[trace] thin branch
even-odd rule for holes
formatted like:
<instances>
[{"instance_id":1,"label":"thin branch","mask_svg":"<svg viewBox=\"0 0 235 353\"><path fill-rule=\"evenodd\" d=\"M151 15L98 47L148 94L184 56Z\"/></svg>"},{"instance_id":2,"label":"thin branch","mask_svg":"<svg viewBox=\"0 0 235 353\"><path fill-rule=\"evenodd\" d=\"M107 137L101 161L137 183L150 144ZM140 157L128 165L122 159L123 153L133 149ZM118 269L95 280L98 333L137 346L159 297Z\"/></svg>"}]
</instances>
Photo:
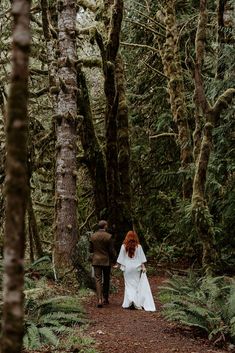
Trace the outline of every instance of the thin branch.
<instances>
[{"instance_id":1,"label":"thin branch","mask_svg":"<svg viewBox=\"0 0 235 353\"><path fill-rule=\"evenodd\" d=\"M138 10L134 8L133 10L138 13L138 14L142 16L148 20L149 20L154 23L154 24L158 26L162 29L164 30L167 28L164 26L165 25L157 21L151 17Z\"/></svg>"},{"instance_id":2,"label":"thin branch","mask_svg":"<svg viewBox=\"0 0 235 353\"><path fill-rule=\"evenodd\" d=\"M146 26L146 25L139 22L128 19L123 20L126 22L130 22L131 23L139 26L144 28L153 33L163 38L165 38L165 35L157 31L156 31L150 27Z\"/></svg>"},{"instance_id":3,"label":"thin branch","mask_svg":"<svg viewBox=\"0 0 235 353\"><path fill-rule=\"evenodd\" d=\"M95 213L95 209L91 211L91 212L87 217L83 224L79 227L79 231L81 231L86 225L90 219L94 214Z\"/></svg>"},{"instance_id":4,"label":"thin branch","mask_svg":"<svg viewBox=\"0 0 235 353\"><path fill-rule=\"evenodd\" d=\"M30 74L33 75L42 75L47 76L48 74L48 70L41 70L36 68L32 68L31 70L30 68Z\"/></svg>"},{"instance_id":5,"label":"thin branch","mask_svg":"<svg viewBox=\"0 0 235 353\"><path fill-rule=\"evenodd\" d=\"M97 30L96 26L89 26L91 27L87 27L81 28L77 27L76 30L77 34L81 34L90 35L94 33L94 35L96 30Z\"/></svg>"},{"instance_id":6,"label":"thin branch","mask_svg":"<svg viewBox=\"0 0 235 353\"><path fill-rule=\"evenodd\" d=\"M157 73L159 75L165 78L167 78L165 74L154 68L146 62L142 61L141 62L153 71Z\"/></svg>"},{"instance_id":7,"label":"thin branch","mask_svg":"<svg viewBox=\"0 0 235 353\"><path fill-rule=\"evenodd\" d=\"M36 92L30 92L29 95L30 98L37 98L43 95L44 95L44 94L49 92L49 87L45 87L40 90Z\"/></svg>"},{"instance_id":8,"label":"thin branch","mask_svg":"<svg viewBox=\"0 0 235 353\"><path fill-rule=\"evenodd\" d=\"M126 46L135 47L139 48L148 49L153 51L159 54L159 50L157 48L142 44L132 43L124 42L120 42L121 45Z\"/></svg>"},{"instance_id":9,"label":"thin branch","mask_svg":"<svg viewBox=\"0 0 235 353\"><path fill-rule=\"evenodd\" d=\"M78 63L80 63L85 67L90 68L97 67L101 68L102 66L102 62L101 58L93 56L94 57L80 57L78 61Z\"/></svg>"},{"instance_id":10,"label":"thin branch","mask_svg":"<svg viewBox=\"0 0 235 353\"><path fill-rule=\"evenodd\" d=\"M212 109L213 114L215 117L216 118L219 116L223 109L226 109L231 102L232 100L235 96L235 89L233 88L228 88L224 93L219 96Z\"/></svg>"},{"instance_id":11,"label":"thin branch","mask_svg":"<svg viewBox=\"0 0 235 353\"><path fill-rule=\"evenodd\" d=\"M161 134L149 136L149 139L155 139L163 137L174 137L175 139L179 136L175 133L161 133Z\"/></svg>"}]
</instances>

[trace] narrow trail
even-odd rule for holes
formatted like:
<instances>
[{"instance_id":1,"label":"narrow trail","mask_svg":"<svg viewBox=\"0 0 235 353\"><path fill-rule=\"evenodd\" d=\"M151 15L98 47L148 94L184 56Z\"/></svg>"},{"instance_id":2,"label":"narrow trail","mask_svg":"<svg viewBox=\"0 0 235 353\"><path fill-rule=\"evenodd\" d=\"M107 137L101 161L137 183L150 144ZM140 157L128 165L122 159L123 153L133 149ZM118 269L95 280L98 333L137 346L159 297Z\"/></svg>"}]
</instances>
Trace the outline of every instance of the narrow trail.
<instances>
[{"instance_id":1,"label":"narrow trail","mask_svg":"<svg viewBox=\"0 0 235 353\"><path fill-rule=\"evenodd\" d=\"M227 352L226 350L218 349L209 344L207 340L200 338L194 336L191 330L177 328L177 326L166 321L161 314L161 308L157 298L158 288L164 280L164 277L151 277L149 279L157 308L157 312L153 313L137 310L122 309L121 305L123 297L123 280L119 278L113 278L113 281L118 289L118 292L110 296L110 304L100 309L96 308L96 300L95 295L91 297L87 300L85 305L90 324L86 331L87 335L88 334L96 340L96 347L99 352L106 353L170 353L174 352L185 353L223 353Z\"/></svg>"}]
</instances>

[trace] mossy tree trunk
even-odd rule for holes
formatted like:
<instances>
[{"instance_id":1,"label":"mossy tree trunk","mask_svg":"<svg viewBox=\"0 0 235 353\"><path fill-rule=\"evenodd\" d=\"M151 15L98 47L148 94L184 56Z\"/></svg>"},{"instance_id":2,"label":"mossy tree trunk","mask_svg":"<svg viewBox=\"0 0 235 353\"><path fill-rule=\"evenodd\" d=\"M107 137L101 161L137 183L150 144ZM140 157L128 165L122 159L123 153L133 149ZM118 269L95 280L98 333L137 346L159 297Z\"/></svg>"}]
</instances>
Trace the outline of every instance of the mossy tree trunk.
<instances>
[{"instance_id":1,"label":"mossy tree trunk","mask_svg":"<svg viewBox=\"0 0 235 353\"><path fill-rule=\"evenodd\" d=\"M0 142L1 140L0 147L0 224L4 224L4 216L5 212L4 199L3 192L4 188L5 170L5 157L6 153L5 146L5 142L6 136L5 132L6 118L6 111L5 107L6 99L6 94L5 90L3 86L0 86ZM0 253L2 256L3 250L3 229L1 229L0 232Z\"/></svg>"},{"instance_id":2,"label":"mossy tree trunk","mask_svg":"<svg viewBox=\"0 0 235 353\"><path fill-rule=\"evenodd\" d=\"M188 113L186 104L185 91L183 80L183 75L178 44L178 40L179 36L177 26L175 10L175 2L172 0L166 2L165 11L166 40L163 47L159 39L160 51L164 68L164 72L167 78L168 86L168 91L173 119L177 127L178 133L178 137L177 141L180 148L181 171L183 172L183 186L182 191L183 197L187 199L191 197L192 193L192 180L190 177L190 164L192 161L192 151L190 130L188 124Z\"/></svg>"},{"instance_id":3,"label":"mossy tree trunk","mask_svg":"<svg viewBox=\"0 0 235 353\"><path fill-rule=\"evenodd\" d=\"M217 5L217 10L218 38L218 55L217 74L217 78L223 80L225 71L225 62L222 58L223 47L225 43L225 29L224 18L225 6L227 2L227 0L218 0Z\"/></svg>"},{"instance_id":4,"label":"mossy tree trunk","mask_svg":"<svg viewBox=\"0 0 235 353\"><path fill-rule=\"evenodd\" d=\"M24 331L24 297L23 293L24 285L24 259L25 237L25 213L27 204L28 190L27 159L28 117L27 111L28 95L28 68L30 41L29 15L30 11L30 1L26 0L13 0L12 5L13 28L12 67L12 74L8 104L6 133L7 139L6 149L7 153L6 162L6 212L4 246L4 260L3 307L2 326L1 349L1 353L20 353L22 348L22 343Z\"/></svg>"},{"instance_id":5,"label":"mossy tree trunk","mask_svg":"<svg viewBox=\"0 0 235 353\"><path fill-rule=\"evenodd\" d=\"M76 191L77 169L77 125L78 121L77 114L77 72L76 67L77 63L76 40L76 5L74 1L70 0L59 0L57 4L58 6L58 71L57 76L59 81L60 87L58 95L56 119L56 156L55 179L55 236L54 259L55 268L59 275L67 268L71 265L72 253L76 243L78 235L77 218L77 200Z\"/></svg>"},{"instance_id":6,"label":"mossy tree trunk","mask_svg":"<svg viewBox=\"0 0 235 353\"><path fill-rule=\"evenodd\" d=\"M215 244L214 235L214 226L212 217L206 200L205 189L207 178L207 171L212 145L212 134L213 128L217 122L218 123L221 112L228 107L235 95L235 89L228 89L220 96L219 96L213 107L210 105L206 97L203 83L202 70L204 55L206 35L207 17L207 0L200 0L200 12L196 36L195 43L196 54L195 69L195 92L196 114L196 130L197 128L197 124L203 126L202 131L203 139L198 138L200 134L195 133L194 135L196 139L195 146L196 167L193 186L192 203L192 214L197 231L203 247L202 262L203 267L207 273L213 273L218 263L219 257L214 245ZM206 122L204 127L202 121Z\"/></svg>"},{"instance_id":7,"label":"mossy tree trunk","mask_svg":"<svg viewBox=\"0 0 235 353\"><path fill-rule=\"evenodd\" d=\"M32 247L34 244L37 258L39 258L43 256L43 250L40 238L38 231L37 223L35 214L34 212L32 198L30 190L29 193L28 201L27 205L28 221L29 234L32 240Z\"/></svg>"},{"instance_id":8,"label":"mossy tree trunk","mask_svg":"<svg viewBox=\"0 0 235 353\"><path fill-rule=\"evenodd\" d=\"M93 118L90 103L88 87L87 87L85 75L81 68L78 68L78 81L81 85L81 93L78 97L78 105L79 113L82 117L82 121L81 126L79 130L79 134L83 148L84 152L84 162L88 169L91 179L93 186L95 207L97 219L106 219L107 215L108 208L107 201L107 193L106 170L105 160L103 152L96 135L93 123Z\"/></svg>"},{"instance_id":9,"label":"mossy tree trunk","mask_svg":"<svg viewBox=\"0 0 235 353\"><path fill-rule=\"evenodd\" d=\"M217 0L217 20L218 42L218 51L217 74L217 78L223 80L226 69L226 61L224 57L224 53L226 53L226 45L234 45L235 41L234 27L235 23L234 17L235 3L227 0Z\"/></svg>"},{"instance_id":10,"label":"mossy tree trunk","mask_svg":"<svg viewBox=\"0 0 235 353\"><path fill-rule=\"evenodd\" d=\"M100 174L99 179L105 180L107 191L107 213L110 229L115 235L118 243L122 242L125 232L132 228L131 192L129 170L130 155L128 121L128 112L125 94L124 75L123 63L120 55L118 55L120 34L123 11L123 1L119 0L110 0L104 1L102 6L101 2L97 2L95 7L88 1L81 0L78 4L96 13L96 18L102 19L103 23L100 27L106 28L101 34L96 27L83 28L78 31L83 34L89 34L96 40L100 50L102 67L104 76L104 91L106 99L105 124L105 162L102 161L100 152L94 150L94 146L97 146L94 138L94 134L88 125L84 131L87 121L83 121L81 132L83 135L85 149L92 151L92 146L88 146L93 140L93 152L88 154L99 154L97 168L93 163L93 169L98 170L104 166L105 176ZM83 112L85 109L88 116L91 116L91 112L88 102L84 104ZM89 67L100 65L100 60L89 61ZM81 59L81 63L88 64L88 60ZM97 189L98 174L96 180L93 184ZM85 152L85 159L89 160L89 155ZM88 91L84 97L84 103L88 95ZM94 178L94 172L90 173L91 177ZM90 119L89 125L92 126L92 120ZM91 133L88 139L88 130ZM101 193L104 195L104 188ZM99 186L98 190L101 195Z\"/></svg>"},{"instance_id":11,"label":"mossy tree trunk","mask_svg":"<svg viewBox=\"0 0 235 353\"><path fill-rule=\"evenodd\" d=\"M106 111L105 115L106 135L106 156L107 178L108 210L109 208L109 223L116 237L119 237L121 230L119 226L120 216L121 212L118 201L120 197L120 185L118 165L117 127L118 99L119 99L116 86L115 63L119 47L120 34L123 11L123 0L116 0L114 1L107 1L105 4L105 9L107 14L105 24L106 29L108 34L107 39L107 43L103 57L106 60L103 60L104 82L104 90L106 98ZM108 15L111 10L111 16Z\"/></svg>"},{"instance_id":12,"label":"mossy tree trunk","mask_svg":"<svg viewBox=\"0 0 235 353\"><path fill-rule=\"evenodd\" d=\"M57 46L57 42L55 37L57 36L55 28L53 27L53 23L55 26L55 18L57 15L56 11L54 7L50 10L49 5L47 0L41 0L42 25L44 37L46 42L47 61L48 69L48 75L52 104L53 109L56 110L56 93L58 93L59 86L57 78L57 57L56 52ZM53 10L53 15L50 14ZM53 20L50 18L53 17Z\"/></svg>"},{"instance_id":13,"label":"mossy tree trunk","mask_svg":"<svg viewBox=\"0 0 235 353\"><path fill-rule=\"evenodd\" d=\"M119 53L116 59L115 65L116 75L116 82L118 98L117 126L117 134L118 156L118 167L120 182L120 195L119 206L122 210L120 222L120 229L122 230L123 236L129 230L133 228L132 217L131 187L130 174L130 152L129 133L129 129L128 108L125 89L125 84L124 65L122 57ZM123 239L120 239L119 244L120 246Z\"/></svg>"},{"instance_id":14,"label":"mossy tree trunk","mask_svg":"<svg viewBox=\"0 0 235 353\"><path fill-rule=\"evenodd\" d=\"M128 114L125 97L123 77L123 68L121 65L120 57L118 60L118 54L120 39L120 35L123 12L123 0L110 0L104 2L104 14L103 12L104 23L107 35L105 42L99 33L96 34L96 39L100 49L102 59L104 78L104 90L106 98L105 126L106 132L106 161L108 208L109 213L108 220L112 231L116 238L117 246L121 243L126 231L132 227L131 213L130 200L129 165L129 154L128 127ZM126 163L126 172L128 175L124 176L123 165L124 159ZM124 212L128 209L128 213ZM129 204L124 206L124 203Z\"/></svg>"}]
</instances>

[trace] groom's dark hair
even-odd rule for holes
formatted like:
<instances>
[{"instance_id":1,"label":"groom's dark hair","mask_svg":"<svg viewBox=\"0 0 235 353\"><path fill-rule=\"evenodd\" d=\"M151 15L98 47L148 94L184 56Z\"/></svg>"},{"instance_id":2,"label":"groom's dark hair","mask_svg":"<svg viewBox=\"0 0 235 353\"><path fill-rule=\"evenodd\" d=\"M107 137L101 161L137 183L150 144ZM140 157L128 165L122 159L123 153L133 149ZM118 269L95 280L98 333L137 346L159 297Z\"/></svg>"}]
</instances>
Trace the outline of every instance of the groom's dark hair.
<instances>
[{"instance_id":1,"label":"groom's dark hair","mask_svg":"<svg viewBox=\"0 0 235 353\"><path fill-rule=\"evenodd\" d=\"M100 220L98 224L100 230L101 229L105 229L105 228L107 225L108 224L106 220Z\"/></svg>"}]
</instances>

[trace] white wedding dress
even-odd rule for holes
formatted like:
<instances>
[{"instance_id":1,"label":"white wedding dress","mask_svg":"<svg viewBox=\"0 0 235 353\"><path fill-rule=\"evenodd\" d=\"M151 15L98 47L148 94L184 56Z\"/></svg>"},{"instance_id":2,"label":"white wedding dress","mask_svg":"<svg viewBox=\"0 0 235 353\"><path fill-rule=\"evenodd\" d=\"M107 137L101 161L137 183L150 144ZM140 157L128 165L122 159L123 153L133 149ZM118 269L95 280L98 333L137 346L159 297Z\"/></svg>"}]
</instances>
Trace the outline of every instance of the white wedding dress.
<instances>
[{"instance_id":1,"label":"white wedding dress","mask_svg":"<svg viewBox=\"0 0 235 353\"><path fill-rule=\"evenodd\" d=\"M117 263L121 265L121 270L123 271L125 284L124 299L122 306L124 308L129 308L132 304L138 309L143 309L147 311L155 311L156 309L147 277L145 273L141 273L141 265L147 261L141 245L136 248L133 258L129 257L124 245L122 245L120 251L117 261Z\"/></svg>"}]
</instances>

